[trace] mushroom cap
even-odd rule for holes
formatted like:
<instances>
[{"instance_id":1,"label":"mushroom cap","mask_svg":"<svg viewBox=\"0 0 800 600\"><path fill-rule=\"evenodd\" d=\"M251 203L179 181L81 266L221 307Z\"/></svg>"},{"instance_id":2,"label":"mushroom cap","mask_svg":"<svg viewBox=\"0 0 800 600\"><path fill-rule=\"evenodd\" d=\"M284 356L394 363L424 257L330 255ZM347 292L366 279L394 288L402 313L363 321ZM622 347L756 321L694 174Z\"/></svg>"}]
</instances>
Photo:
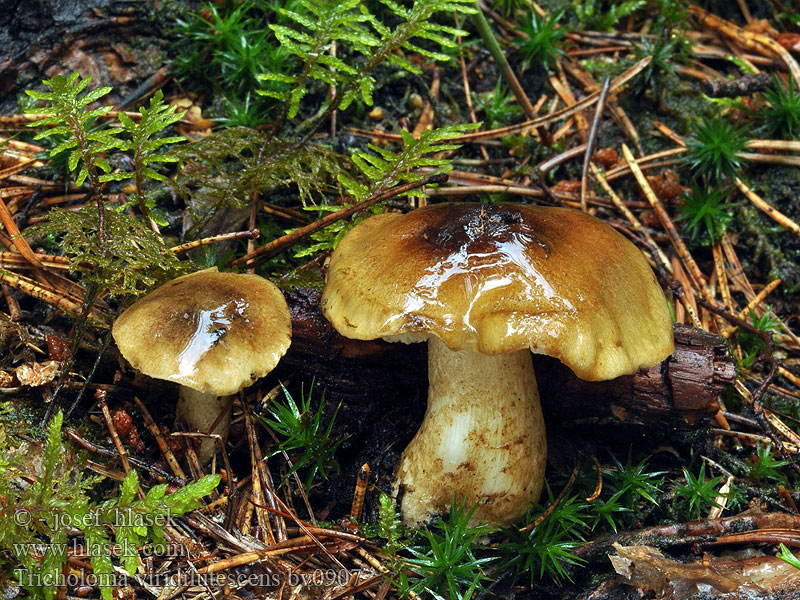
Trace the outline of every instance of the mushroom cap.
<instances>
[{"instance_id":1,"label":"mushroom cap","mask_svg":"<svg viewBox=\"0 0 800 600\"><path fill-rule=\"evenodd\" d=\"M584 380L610 379L662 361L674 351L671 318L664 295L642 253L618 232L592 216L572 209L505 204L484 205L461 203L429 205L406 214L382 214L366 219L345 235L331 257L322 302L323 312L339 333L349 338L364 340L379 338L406 342L423 341L434 334L453 350L467 349L495 355L524 349L558 358Z\"/></svg>"},{"instance_id":2,"label":"mushroom cap","mask_svg":"<svg viewBox=\"0 0 800 600\"><path fill-rule=\"evenodd\" d=\"M201 392L219 395L233 394L271 371L277 364L290 345L291 321L288 306L280 290L271 282L257 275L217 272L215 267L171 280L137 301L120 315L113 325L112 333L120 351L133 367L151 377L172 381Z\"/></svg>"}]
</instances>

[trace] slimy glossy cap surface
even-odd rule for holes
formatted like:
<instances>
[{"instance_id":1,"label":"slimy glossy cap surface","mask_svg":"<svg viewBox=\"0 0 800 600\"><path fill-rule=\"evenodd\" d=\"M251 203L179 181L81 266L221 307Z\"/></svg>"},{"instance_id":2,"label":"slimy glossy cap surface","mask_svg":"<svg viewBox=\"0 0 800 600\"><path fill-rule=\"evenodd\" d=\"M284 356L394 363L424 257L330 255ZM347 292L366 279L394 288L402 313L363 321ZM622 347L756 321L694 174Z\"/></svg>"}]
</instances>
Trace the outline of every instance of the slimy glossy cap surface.
<instances>
[{"instance_id":1,"label":"slimy glossy cap surface","mask_svg":"<svg viewBox=\"0 0 800 600\"><path fill-rule=\"evenodd\" d=\"M660 362L673 352L671 319L665 297L642 253L618 232L594 217L569 209L506 204L486 205L461 203L428 205L405 215L392 213L374 216L357 225L342 240L331 257L322 304L324 314L344 337L364 340L383 338L393 341L422 341L435 334L453 350L468 349L492 355L529 348L534 352L557 357L584 380L610 379Z\"/></svg>"},{"instance_id":2,"label":"slimy glossy cap surface","mask_svg":"<svg viewBox=\"0 0 800 600\"><path fill-rule=\"evenodd\" d=\"M257 275L218 272L213 268L173 279L140 299L120 315L113 325L112 333L121 352L134 368L151 377L172 381L199 391L219 395L233 394L271 371L277 364L290 345L291 321L287 304L280 290L271 282Z\"/></svg>"}]
</instances>

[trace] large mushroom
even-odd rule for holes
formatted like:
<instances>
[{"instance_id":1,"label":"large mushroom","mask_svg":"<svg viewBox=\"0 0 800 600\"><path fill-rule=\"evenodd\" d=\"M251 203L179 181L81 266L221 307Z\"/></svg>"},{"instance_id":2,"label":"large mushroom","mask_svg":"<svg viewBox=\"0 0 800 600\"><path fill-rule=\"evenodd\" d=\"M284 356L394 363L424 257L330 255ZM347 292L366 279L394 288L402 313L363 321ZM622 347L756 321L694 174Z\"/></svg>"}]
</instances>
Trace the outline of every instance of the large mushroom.
<instances>
[{"instance_id":1,"label":"large mushroom","mask_svg":"<svg viewBox=\"0 0 800 600\"><path fill-rule=\"evenodd\" d=\"M641 252L620 234L594 217L573 210L520 205L436 204L403 214L380 214L355 226L342 240L331 256L321 310L339 333L351 339L428 342L428 404L423 423L402 456L395 480L405 524L417 526L448 510L455 496L477 505L472 521L506 525L522 517L541 493L546 455L545 433L530 351L556 357L586 381L611 379L659 363L673 352L671 320L665 297Z\"/></svg>"},{"instance_id":2,"label":"large mushroom","mask_svg":"<svg viewBox=\"0 0 800 600\"><path fill-rule=\"evenodd\" d=\"M171 280L134 303L117 318L111 331L121 353L135 369L151 377L180 383L176 416L194 430L227 436L231 411L223 411L228 402L225 397L236 393L273 369L290 345L291 321L287 304L280 290L268 280L256 275L221 272L211 268ZM215 454L214 439L202 440L198 454L202 462Z\"/></svg>"}]
</instances>

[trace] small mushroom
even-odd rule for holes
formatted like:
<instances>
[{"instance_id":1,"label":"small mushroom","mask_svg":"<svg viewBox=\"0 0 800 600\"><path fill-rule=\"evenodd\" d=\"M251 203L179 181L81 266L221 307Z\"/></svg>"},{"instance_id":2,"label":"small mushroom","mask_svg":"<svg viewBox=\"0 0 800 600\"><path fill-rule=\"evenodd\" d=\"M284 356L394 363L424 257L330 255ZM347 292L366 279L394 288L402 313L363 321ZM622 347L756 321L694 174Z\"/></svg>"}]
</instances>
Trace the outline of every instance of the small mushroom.
<instances>
[{"instance_id":1,"label":"small mushroom","mask_svg":"<svg viewBox=\"0 0 800 600\"><path fill-rule=\"evenodd\" d=\"M271 282L257 275L218 272L215 267L171 280L137 301L122 313L113 324L112 333L121 353L135 369L151 377L180 383L177 416L193 430L207 432L218 421L213 431L226 439L230 421L230 410L222 414L227 402L225 397L236 393L273 369L290 345L291 321L287 304L280 290ZM202 462L208 460L216 451L214 440L208 439L202 441L198 454Z\"/></svg>"},{"instance_id":2,"label":"small mushroom","mask_svg":"<svg viewBox=\"0 0 800 600\"><path fill-rule=\"evenodd\" d=\"M345 236L331 256L322 303L322 311L340 334L351 339L428 342L428 406L422 425L401 458L395 482L405 523L414 527L449 509L454 495L477 507L472 521L504 525L523 517L542 490L546 460L545 432L530 352L555 356L585 380L607 380L663 361L673 350L671 321L665 298L641 252L624 237L594 217L568 209L513 205L435 204L402 214L382 214L364 220Z\"/></svg>"}]
</instances>

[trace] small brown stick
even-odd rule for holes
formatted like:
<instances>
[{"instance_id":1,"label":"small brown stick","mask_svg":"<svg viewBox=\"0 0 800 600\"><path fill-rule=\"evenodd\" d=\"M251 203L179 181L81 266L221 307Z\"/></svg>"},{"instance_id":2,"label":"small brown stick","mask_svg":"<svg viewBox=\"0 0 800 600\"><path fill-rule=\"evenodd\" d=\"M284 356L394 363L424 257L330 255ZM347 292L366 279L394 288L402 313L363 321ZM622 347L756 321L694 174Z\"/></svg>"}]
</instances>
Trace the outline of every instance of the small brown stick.
<instances>
[{"instance_id":1,"label":"small brown stick","mask_svg":"<svg viewBox=\"0 0 800 600\"><path fill-rule=\"evenodd\" d=\"M796 167L800 165L800 157L783 155L769 154L747 153L741 152L736 155L737 157L752 163L769 164L773 164Z\"/></svg>"},{"instance_id":2,"label":"small brown stick","mask_svg":"<svg viewBox=\"0 0 800 600\"><path fill-rule=\"evenodd\" d=\"M434 111L430 99L427 99L425 102L417 123L412 132L412 137L419 138L424 131L433 129ZM434 68L431 85L429 91L429 98L437 99L439 94L440 84L440 76L438 68Z\"/></svg>"},{"instance_id":3,"label":"small brown stick","mask_svg":"<svg viewBox=\"0 0 800 600\"><path fill-rule=\"evenodd\" d=\"M266 549L242 553L222 560L198 569L198 574L210 574L215 573L236 567L254 563L269 557L277 556L285 554L301 549L314 548L314 544L310 536L305 535L278 543L272 544Z\"/></svg>"},{"instance_id":4,"label":"small brown stick","mask_svg":"<svg viewBox=\"0 0 800 600\"><path fill-rule=\"evenodd\" d=\"M317 526L316 518L312 509L303 483L298 474L295 468L292 475L299 489L309 515L312 521L312 526ZM276 446L281 446L273 430L269 427L260 419L259 423L272 438ZM280 451L291 470L294 466L288 454L284 449ZM269 477L269 470L265 469L266 476ZM298 520L295 516L291 515L293 519ZM276 513L280 514L275 508Z\"/></svg>"},{"instance_id":5,"label":"small brown stick","mask_svg":"<svg viewBox=\"0 0 800 600\"><path fill-rule=\"evenodd\" d=\"M652 123L655 128L666 137L672 141L672 142L681 147L686 147L686 144L682 137L671 129L666 125L660 121L654 120Z\"/></svg>"},{"instance_id":6,"label":"small brown stick","mask_svg":"<svg viewBox=\"0 0 800 600\"><path fill-rule=\"evenodd\" d=\"M654 168L668 164L659 162L661 159L675 156L687 152L686 148L673 148L649 155L641 157L635 161L637 165L641 170ZM626 164L615 167L606 172L606 178L610 181L628 175L631 171L630 167ZM674 165L675 160L669 162Z\"/></svg>"},{"instance_id":7,"label":"small brown stick","mask_svg":"<svg viewBox=\"0 0 800 600\"><path fill-rule=\"evenodd\" d=\"M368 481L369 480L370 468L368 463L364 463L361 467L358 474L355 487L353 499L351 506L350 516L354 521L358 521L361 519Z\"/></svg>"},{"instance_id":8,"label":"small brown stick","mask_svg":"<svg viewBox=\"0 0 800 600\"><path fill-rule=\"evenodd\" d=\"M42 192L50 192L63 193L65 190L73 193L82 192L88 196L88 189L79 187L72 183L65 187L64 182L47 180L23 175L16 175L12 177L8 177L10 181L24 187L33 188L39 187Z\"/></svg>"},{"instance_id":9,"label":"small brown stick","mask_svg":"<svg viewBox=\"0 0 800 600\"><path fill-rule=\"evenodd\" d=\"M335 139L337 130L337 118L338 110L334 108L331 112L330 117L330 135L331 139ZM333 82L329 87L329 99L332 103L336 100L337 94L337 86ZM337 55L337 41L334 39L331 43L329 49L329 54L335 59ZM335 73L335 68L331 65L328 70ZM248 243L248 251L251 250ZM255 226L254 222L251 227Z\"/></svg>"},{"instance_id":10,"label":"small brown stick","mask_svg":"<svg viewBox=\"0 0 800 600\"><path fill-rule=\"evenodd\" d=\"M350 541L360 544L364 544L368 542L367 538L362 535L347 532L338 530L325 528L307 526L303 529L296 527L288 527L286 532L293 534L293 535L308 534L320 537L325 537Z\"/></svg>"},{"instance_id":11,"label":"small brown stick","mask_svg":"<svg viewBox=\"0 0 800 600\"><path fill-rule=\"evenodd\" d=\"M603 478L602 467L599 461L595 455L591 453L591 457L594 464L597 475L596 486L593 492L590 496L586 497L586 502L592 502L598 498L602 492L603 486Z\"/></svg>"},{"instance_id":12,"label":"small brown stick","mask_svg":"<svg viewBox=\"0 0 800 600\"><path fill-rule=\"evenodd\" d=\"M720 292L724 305L729 311L734 312L734 308L730 291L720 243L717 241L712 247L714 265Z\"/></svg>"},{"instance_id":13,"label":"small brown stick","mask_svg":"<svg viewBox=\"0 0 800 600\"><path fill-rule=\"evenodd\" d=\"M761 434L757 434L738 431L715 428L710 428L712 433L721 435L725 435L757 444L762 443L769 443L771 440L769 436ZM783 446L785 450L794 454L800 452L800 447L794 445L790 443L784 443Z\"/></svg>"},{"instance_id":14,"label":"small brown stick","mask_svg":"<svg viewBox=\"0 0 800 600\"><path fill-rule=\"evenodd\" d=\"M0 268L0 282L20 291L32 297L43 301L75 318L82 313L82 307L62 293L45 287L24 276ZM100 328L107 327L103 315L96 312L97 306L89 314L88 318L92 321L92 326Z\"/></svg>"},{"instance_id":15,"label":"small brown stick","mask_svg":"<svg viewBox=\"0 0 800 600\"><path fill-rule=\"evenodd\" d=\"M643 226L639 220L630 210L612 188L601 171L590 161L589 165L593 174L600 184L603 189L609 196L615 206L631 224L634 230L644 236L651 250L655 252L661 262L662 266L666 269L668 273L672 274L672 266L669 260L646 229Z\"/></svg>"},{"instance_id":16,"label":"small brown stick","mask_svg":"<svg viewBox=\"0 0 800 600\"><path fill-rule=\"evenodd\" d=\"M784 367L779 365L778 369L778 373L788 380L800 389L800 377L799 377Z\"/></svg>"},{"instance_id":17,"label":"small brown stick","mask_svg":"<svg viewBox=\"0 0 800 600\"><path fill-rule=\"evenodd\" d=\"M3 199L2 189L0 191L0 220L11 238L12 243L19 253L35 267L44 270L44 267L21 234L14 220Z\"/></svg>"},{"instance_id":18,"label":"small brown stick","mask_svg":"<svg viewBox=\"0 0 800 600\"><path fill-rule=\"evenodd\" d=\"M776 395L792 401L796 401L800 400L800 393L782 387L773 383L770 390ZM791 416L781 413L781 415L785 420L790 420L796 423L800 423L800 420L792 418ZM747 377L758 384L761 382L760 378L752 374L748 374ZM782 361L778 361L780 365Z\"/></svg>"},{"instance_id":19,"label":"small brown stick","mask_svg":"<svg viewBox=\"0 0 800 600\"><path fill-rule=\"evenodd\" d=\"M277 205L265 202L262 202L262 211L267 214L297 224L307 224L310 220L308 216L297 210L287 207Z\"/></svg>"},{"instance_id":20,"label":"small brown stick","mask_svg":"<svg viewBox=\"0 0 800 600\"><path fill-rule=\"evenodd\" d=\"M644 175L627 145L622 145L623 154L636 180L668 234L678 254L687 266L688 272L697 288L709 301L713 302L705 284L705 278L691 255L669 216Z\"/></svg>"},{"instance_id":21,"label":"small brown stick","mask_svg":"<svg viewBox=\"0 0 800 600\"><path fill-rule=\"evenodd\" d=\"M586 198L589 166L591 160L591 156L595 145L597 132L601 118L605 105L605 101L610 82L610 78L606 77L603 84L596 108L593 120L591 125L587 142L582 171L580 196L581 200L581 210L587 212Z\"/></svg>"},{"instance_id":22,"label":"small brown stick","mask_svg":"<svg viewBox=\"0 0 800 600\"><path fill-rule=\"evenodd\" d=\"M325 600L336 600L348 596L353 596L357 593L365 591L373 587L377 584L381 582L385 583L385 579L383 575L376 575L358 584L358 575L355 571L352 575L356 578L352 585L349 585L330 596Z\"/></svg>"},{"instance_id":23,"label":"small brown stick","mask_svg":"<svg viewBox=\"0 0 800 600\"><path fill-rule=\"evenodd\" d=\"M117 453L106 448L93 443L80 436L73 428L65 428L65 433L75 442L91 452L112 458L117 458ZM154 476L169 482L179 485L183 483L171 474L155 466L135 457L129 456L127 461L136 468L144 470L152 473Z\"/></svg>"},{"instance_id":24,"label":"small brown stick","mask_svg":"<svg viewBox=\"0 0 800 600\"><path fill-rule=\"evenodd\" d=\"M11 166L0 170L0 180L4 179L10 176L30 168L41 168L45 163L34 158L30 158L23 160L21 160L15 157L15 159L20 161Z\"/></svg>"},{"instance_id":25,"label":"small brown stick","mask_svg":"<svg viewBox=\"0 0 800 600\"><path fill-rule=\"evenodd\" d=\"M562 79L555 75L550 75L549 80L551 85L557 94L568 108L576 105L576 98L569 87ZM578 132L578 134L582 141L586 140L587 123L583 115L580 111L576 111L573 115Z\"/></svg>"},{"instance_id":26,"label":"small brown stick","mask_svg":"<svg viewBox=\"0 0 800 600\"><path fill-rule=\"evenodd\" d=\"M0 251L0 267L11 269L26 269L37 268L28 261L25 260L21 253L10 251ZM35 254L45 268L51 269L70 270L70 265L68 258L61 256L39 254Z\"/></svg>"},{"instance_id":27,"label":"small brown stick","mask_svg":"<svg viewBox=\"0 0 800 600\"><path fill-rule=\"evenodd\" d=\"M628 50L630 46L616 45L617 46L611 45L589 49L575 50L570 50L566 51L566 55L572 58L588 56L599 54L613 53Z\"/></svg>"},{"instance_id":28,"label":"small brown stick","mask_svg":"<svg viewBox=\"0 0 800 600\"><path fill-rule=\"evenodd\" d=\"M95 397L98 405L102 412L105 421L113 442L117 450L124 471L126 475L130 473L130 465L128 461L128 453L121 440L115 426L105 399L106 395L105 390L97 389L95 392Z\"/></svg>"},{"instance_id":29,"label":"small brown stick","mask_svg":"<svg viewBox=\"0 0 800 600\"><path fill-rule=\"evenodd\" d=\"M463 55L463 53L459 53L460 69L461 70L462 86L464 90L465 101L470 119L473 124L478 122L475 112L471 96L471 92L466 65ZM490 157L489 158L488 152L484 146L479 146L481 154L484 160L488 161ZM461 46L461 36L457 36L457 43ZM456 21L456 28L459 27L458 21L454 14Z\"/></svg>"},{"instance_id":30,"label":"small brown stick","mask_svg":"<svg viewBox=\"0 0 800 600\"><path fill-rule=\"evenodd\" d=\"M235 267L243 263L256 265L266 260L303 239L335 222L348 217L372 205L425 185L447 181L447 174L437 174L415 182L399 185L378 194L352 204L339 211L335 212L296 230L289 234L280 237L257 249L252 253L247 254L229 263L229 267Z\"/></svg>"},{"instance_id":31,"label":"small brown stick","mask_svg":"<svg viewBox=\"0 0 800 600\"><path fill-rule=\"evenodd\" d=\"M170 251L176 254L184 253L202 246L239 239L257 239L260 234L258 228L249 230L234 232L212 236L171 247Z\"/></svg>"},{"instance_id":32,"label":"small brown stick","mask_svg":"<svg viewBox=\"0 0 800 600\"><path fill-rule=\"evenodd\" d=\"M726 430L731 430L731 427L725 415L725 411L719 410L714 414L714 418L721 427Z\"/></svg>"},{"instance_id":33,"label":"small brown stick","mask_svg":"<svg viewBox=\"0 0 800 600\"><path fill-rule=\"evenodd\" d=\"M111 468L91 460L87 460L85 464L86 467L94 472L116 481L124 481L126 477L125 473Z\"/></svg>"},{"instance_id":34,"label":"small brown stick","mask_svg":"<svg viewBox=\"0 0 800 600\"><path fill-rule=\"evenodd\" d=\"M733 182L745 196L758 208L765 213L776 222L793 232L796 235L800 236L800 226L788 217L773 207L759 196L737 176Z\"/></svg>"},{"instance_id":35,"label":"small brown stick","mask_svg":"<svg viewBox=\"0 0 800 600\"><path fill-rule=\"evenodd\" d=\"M737 0L737 4L738 4L744 18L747 23L750 23L753 19L748 7L747 6L745 0Z\"/></svg>"},{"instance_id":36,"label":"small brown stick","mask_svg":"<svg viewBox=\"0 0 800 600\"><path fill-rule=\"evenodd\" d=\"M796 514L799 512L796 504L790 493L788 491L783 485L778 485L778 492L781 497L786 503L790 510Z\"/></svg>"},{"instance_id":37,"label":"small brown stick","mask_svg":"<svg viewBox=\"0 0 800 600\"><path fill-rule=\"evenodd\" d=\"M582 144L561 152L557 155L546 160L537 165L536 169L543 175L552 169L566 161L579 156L585 152L588 147L588 144Z\"/></svg>"},{"instance_id":38,"label":"small brown stick","mask_svg":"<svg viewBox=\"0 0 800 600\"><path fill-rule=\"evenodd\" d=\"M699 319L696 302L696 298L693 287L679 259L674 256L672 264L673 272L675 280L681 285L682 291L678 296L686 312L689 316L693 326L703 330L702 324Z\"/></svg>"},{"instance_id":39,"label":"small brown stick","mask_svg":"<svg viewBox=\"0 0 800 600\"><path fill-rule=\"evenodd\" d=\"M782 543L791 546L800 547L800 531L789 529L779 529L760 529L759 530L728 534L708 541L702 539L697 542L700 547L716 546L730 544L751 544L755 543L776 544Z\"/></svg>"},{"instance_id":40,"label":"small brown stick","mask_svg":"<svg viewBox=\"0 0 800 600\"><path fill-rule=\"evenodd\" d=\"M735 282L739 289L750 302L756 295L742 267L734 248L730 242L728 235L724 233L721 238L721 244L727 260L730 266L729 277Z\"/></svg>"},{"instance_id":41,"label":"small brown stick","mask_svg":"<svg viewBox=\"0 0 800 600\"><path fill-rule=\"evenodd\" d=\"M763 53L763 47L766 47L780 57L788 67L795 81L796 85L800 86L800 67L788 51L779 43L766 35L747 31L726 20L720 18L695 5L690 5L689 10L698 19L701 24L706 24L726 36L758 52Z\"/></svg>"},{"instance_id":42,"label":"small brown stick","mask_svg":"<svg viewBox=\"0 0 800 600\"><path fill-rule=\"evenodd\" d=\"M262 488L262 479L257 465L263 459L258 442L258 438L253 423L253 418L247 411L245 414L245 422L250 455L252 474L251 472L252 488L252 501L255 507L256 517L261 528L266 533L268 542L271 544L278 542L284 542L286 539L284 530L282 539L278 538L271 525L268 513L261 508L266 502L270 508L277 509L277 505L274 499L274 494L269 493L265 499Z\"/></svg>"},{"instance_id":43,"label":"small brown stick","mask_svg":"<svg viewBox=\"0 0 800 600\"><path fill-rule=\"evenodd\" d=\"M43 147L39 145L15 139L10 137L0 136L0 145L27 153L32 154L36 154L45 151Z\"/></svg>"},{"instance_id":44,"label":"small brown stick","mask_svg":"<svg viewBox=\"0 0 800 600\"><path fill-rule=\"evenodd\" d=\"M555 142L572 133L575 125L575 117L573 116L568 119L565 123L560 126L552 136L553 141Z\"/></svg>"},{"instance_id":45,"label":"small brown stick","mask_svg":"<svg viewBox=\"0 0 800 600\"><path fill-rule=\"evenodd\" d=\"M767 408L764 408L764 415L768 422L780 433L785 437L788 442L796 446L800 447L800 437L786 425L781 420L777 415Z\"/></svg>"},{"instance_id":46,"label":"small brown stick","mask_svg":"<svg viewBox=\"0 0 800 600\"><path fill-rule=\"evenodd\" d=\"M506 193L539 198L550 198L555 204L558 199L556 195L551 196L541 189L509 184L484 184L480 185L461 185L446 187L435 190L430 190L426 192L428 196L432 197L457 195L461 196L478 195L482 193L495 194Z\"/></svg>"},{"instance_id":47,"label":"small brown stick","mask_svg":"<svg viewBox=\"0 0 800 600\"><path fill-rule=\"evenodd\" d=\"M256 230L256 226L261 200L257 190L253 195L250 206L249 223L250 231ZM247 253L252 253L255 249L255 237L248 235L246 248ZM331 136L335 137L336 112L334 111L331 115L331 127L332 129ZM255 267L251 266L246 270L251 274L255 272ZM331 93L335 95L335 86L330 86L334 89Z\"/></svg>"},{"instance_id":48,"label":"small brown stick","mask_svg":"<svg viewBox=\"0 0 800 600\"><path fill-rule=\"evenodd\" d=\"M14 295L10 286L6 284L2 284L2 290L8 309L10 317L13 321L17 321L21 318L22 312L18 300Z\"/></svg>"},{"instance_id":49,"label":"small brown stick","mask_svg":"<svg viewBox=\"0 0 800 600\"><path fill-rule=\"evenodd\" d=\"M746 147L754 149L762 149L780 151L795 152L800 151L800 141L794 140L789 141L785 140L770 140L754 139L746 142Z\"/></svg>"},{"instance_id":50,"label":"small brown stick","mask_svg":"<svg viewBox=\"0 0 800 600\"><path fill-rule=\"evenodd\" d=\"M780 279L775 279L768 284L749 302L745 308L735 314L741 319L746 319L750 312L763 302L766 297L779 286L782 280ZM734 325L727 328L721 332L721 335L727 339L737 330L737 326Z\"/></svg>"},{"instance_id":51,"label":"small brown stick","mask_svg":"<svg viewBox=\"0 0 800 600\"><path fill-rule=\"evenodd\" d=\"M141 413L146 426L154 437L161 452L173 472L182 482L186 482L187 478L163 434L146 407L138 397L134 396L134 400Z\"/></svg>"},{"instance_id":52,"label":"small brown stick","mask_svg":"<svg viewBox=\"0 0 800 600\"><path fill-rule=\"evenodd\" d=\"M559 494L542 514L535 520L531 523L519 529L519 532L527 532L532 530L544 521L555 509L575 482L577 475L579 471L579 467L576 465L573 470L569 479Z\"/></svg>"},{"instance_id":53,"label":"small brown stick","mask_svg":"<svg viewBox=\"0 0 800 600\"><path fill-rule=\"evenodd\" d=\"M774 380L778 369L778 363L774 353L774 344L771 334L755 327L727 311L718 307L712 303L707 302L698 297L698 302L709 311L716 314L746 330L756 335L762 340L764 347L761 355L769 366L768 372L756 390L752 394L742 385L737 385L736 389L748 400L763 431L774 442L776 450L780 455L785 456L784 442L776 435L774 428L766 418L762 401L763 396ZM800 474L800 465L792 460L791 467Z\"/></svg>"},{"instance_id":54,"label":"small brown stick","mask_svg":"<svg viewBox=\"0 0 800 600\"><path fill-rule=\"evenodd\" d=\"M702 540L714 539L723 535L751 530L762 530L775 527L779 527L797 531L800 527L800 517L783 513L769 513L749 514L745 513L713 520L705 520L667 525L661 525L611 534L604 534L576 548L575 553L582 558L605 556L613 542L628 544L632 543L667 546L672 547L692 544Z\"/></svg>"},{"instance_id":55,"label":"small brown stick","mask_svg":"<svg viewBox=\"0 0 800 600\"><path fill-rule=\"evenodd\" d=\"M592 105L599 99L599 90L579 100L573 105L547 115L502 128L492 130L472 132L455 138L448 138L447 143L467 143L490 139L497 139L510 135L517 135L521 132L567 118ZM645 68L653 58L648 56L636 63L612 81L609 86L609 93L619 88L628 82ZM399 134L396 139L401 142Z\"/></svg>"}]
</instances>

